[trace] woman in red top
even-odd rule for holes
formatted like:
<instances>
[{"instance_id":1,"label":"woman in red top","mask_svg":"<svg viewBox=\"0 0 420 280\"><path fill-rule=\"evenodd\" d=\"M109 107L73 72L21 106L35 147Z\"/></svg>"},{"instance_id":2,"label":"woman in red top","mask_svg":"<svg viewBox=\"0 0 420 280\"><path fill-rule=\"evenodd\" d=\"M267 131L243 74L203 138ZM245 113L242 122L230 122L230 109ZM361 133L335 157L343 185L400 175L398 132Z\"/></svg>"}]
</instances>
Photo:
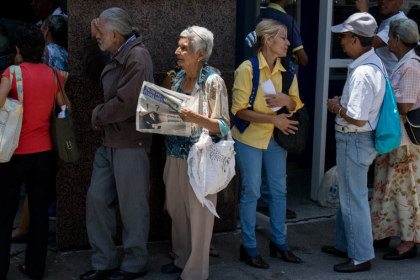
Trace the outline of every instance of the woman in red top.
<instances>
[{"instance_id":1,"label":"woman in red top","mask_svg":"<svg viewBox=\"0 0 420 280\"><path fill-rule=\"evenodd\" d=\"M45 268L48 240L48 210L51 199L51 189L55 180L54 171L55 159L49 132L51 115L54 102L60 107L64 104L68 105L68 112L72 111L70 103L64 93L65 104L61 94L53 72L51 68L42 63L42 56L45 45L45 41L41 30L35 26L19 27L16 36L16 44L17 56L15 61L20 64L23 87L23 106L24 110L19 145L9 163L0 163L0 178L1 182L0 193L0 280L5 280L9 268L10 260L10 242L14 219L19 203L20 187L25 180L30 212L30 226L25 263L20 266L20 270L33 278L41 278ZM16 78L10 83L10 72L8 68L1 76L0 85L0 109L4 104L7 96L14 99L18 99L17 95Z\"/></svg>"}]
</instances>

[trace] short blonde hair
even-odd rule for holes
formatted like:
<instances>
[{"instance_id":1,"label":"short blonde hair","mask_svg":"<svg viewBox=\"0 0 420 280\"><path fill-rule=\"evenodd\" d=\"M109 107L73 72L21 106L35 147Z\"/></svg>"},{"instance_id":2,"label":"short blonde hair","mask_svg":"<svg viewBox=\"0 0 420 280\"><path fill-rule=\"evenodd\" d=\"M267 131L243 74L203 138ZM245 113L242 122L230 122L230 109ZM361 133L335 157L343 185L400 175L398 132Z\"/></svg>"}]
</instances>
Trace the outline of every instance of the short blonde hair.
<instances>
[{"instance_id":1,"label":"short blonde hair","mask_svg":"<svg viewBox=\"0 0 420 280\"><path fill-rule=\"evenodd\" d=\"M287 32L287 27L282 23L278 21L274 20L262 20L256 27L257 45L256 43L257 49L257 53L259 53L264 48L266 43L265 37L266 33L270 38L275 38L280 32L285 31Z\"/></svg>"}]
</instances>

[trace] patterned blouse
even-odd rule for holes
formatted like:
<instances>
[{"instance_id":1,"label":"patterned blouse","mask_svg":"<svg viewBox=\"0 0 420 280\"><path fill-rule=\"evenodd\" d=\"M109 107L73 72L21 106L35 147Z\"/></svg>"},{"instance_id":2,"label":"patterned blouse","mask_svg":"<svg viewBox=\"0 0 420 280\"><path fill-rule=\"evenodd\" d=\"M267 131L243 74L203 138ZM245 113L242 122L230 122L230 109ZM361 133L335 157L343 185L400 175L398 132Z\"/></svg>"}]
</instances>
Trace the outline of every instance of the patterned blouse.
<instances>
[{"instance_id":1,"label":"patterned blouse","mask_svg":"<svg viewBox=\"0 0 420 280\"><path fill-rule=\"evenodd\" d=\"M202 104L202 96L205 92L208 105L208 116L219 121L220 134L210 132L210 135L215 142L219 141L222 138L229 132L230 123L228 99L227 89L223 80L220 76L220 72L216 69L211 67L206 63L200 71L199 78L191 95L197 97L191 109L203 115ZM198 141L202 131L202 128L195 124L191 124L191 130L192 132L190 137L173 136L167 135L165 137L166 152L167 156L186 160L191 146ZM182 90L182 83L185 76L185 71L181 70L176 77L172 86L172 90L185 94Z\"/></svg>"},{"instance_id":2,"label":"patterned blouse","mask_svg":"<svg viewBox=\"0 0 420 280\"><path fill-rule=\"evenodd\" d=\"M412 50L404 56L397 65L391 76L390 81L395 93L397 103L412 103L414 104L410 110L411 111L420 108L420 57L415 54L413 50ZM407 145L414 145L409 138L404 126L403 116L400 114L400 121L402 129L402 135L401 142L400 146Z\"/></svg>"},{"instance_id":3,"label":"patterned blouse","mask_svg":"<svg viewBox=\"0 0 420 280\"><path fill-rule=\"evenodd\" d=\"M48 66L52 66L57 68L58 70L63 71L68 71L68 51L63 47L59 45L52 43L47 45L48 52L46 51L43 53L42 60L44 64L47 64L47 60L48 62ZM49 56L49 57L48 61L47 59L47 52Z\"/></svg>"}]
</instances>

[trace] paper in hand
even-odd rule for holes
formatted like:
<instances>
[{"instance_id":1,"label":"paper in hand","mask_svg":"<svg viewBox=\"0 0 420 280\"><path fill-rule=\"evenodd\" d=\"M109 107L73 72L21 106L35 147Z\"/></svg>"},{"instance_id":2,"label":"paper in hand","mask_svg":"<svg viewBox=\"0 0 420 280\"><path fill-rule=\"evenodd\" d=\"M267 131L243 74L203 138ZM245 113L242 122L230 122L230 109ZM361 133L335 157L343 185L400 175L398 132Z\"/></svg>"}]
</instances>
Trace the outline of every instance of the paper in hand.
<instances>
[{"instance_id":1,"label":"paper in hand","mask_svg":"<svg viewBox=\"0 0 420 280\"><path fill-rule=\"evenodd\" d=\"M270 79L265 82L261 83L261 87L265 95L275 95L276 93L276 91L274 85L271 80L272 79ZM271 107L272 111L277 111L281 109L281 107L277 107L276 108L272 108Z\"/></svg>"}]
</instances>

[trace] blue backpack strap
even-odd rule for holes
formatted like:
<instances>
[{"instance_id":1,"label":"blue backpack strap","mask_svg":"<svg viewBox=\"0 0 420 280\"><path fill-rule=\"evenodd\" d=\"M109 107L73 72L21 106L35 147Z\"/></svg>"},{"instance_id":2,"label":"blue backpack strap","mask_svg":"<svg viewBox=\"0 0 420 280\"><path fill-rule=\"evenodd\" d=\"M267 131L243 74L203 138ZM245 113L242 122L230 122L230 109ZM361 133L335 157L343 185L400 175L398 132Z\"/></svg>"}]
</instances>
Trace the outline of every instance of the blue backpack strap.
<instances>
[{"instance_id":1,"label":"blue backpack strap","mask_svg":"<svg viewBox=\"0 0 420 280\"><path fill-rule=\"evenodd\" d=\"M252 72L253 76L252 81L252 89L249 101L249 108L247 109L253 110L254 105L259 85L260 72L259 69L259 61L257 56L255 56L248 60L251 62L252 68ZM233 123L240 133L243 133L250 124L250 122L239 118L235 116L233 116Z\"/></svg>"},{"instance_id":2,"label":"blue backpack strap","mask_svg":"<svg viewBox=\"0 0 420 280\"><path fill-rule=\"evenodd\" d=\"M295 64L291 61L290 62L289 68L290 74L289 88L290 88L293 82L294 78L296 74L296 68Z\"/></svg>"},{"instance_id":3,"label":"blue backpack strap","mask_svg":"<svg viewBox=\"0 0 420 280\"><path fill-rule=\"evenodd\" d=\"M252 90L249 101L250 109L253 110L253 108L257 93L259 85L260 74L259 67L259 63L258 58L259 57L255 56L251 58L250 61L252 65L252 71L253 75L252 82Z\"/></svg>"}]
</instances>

